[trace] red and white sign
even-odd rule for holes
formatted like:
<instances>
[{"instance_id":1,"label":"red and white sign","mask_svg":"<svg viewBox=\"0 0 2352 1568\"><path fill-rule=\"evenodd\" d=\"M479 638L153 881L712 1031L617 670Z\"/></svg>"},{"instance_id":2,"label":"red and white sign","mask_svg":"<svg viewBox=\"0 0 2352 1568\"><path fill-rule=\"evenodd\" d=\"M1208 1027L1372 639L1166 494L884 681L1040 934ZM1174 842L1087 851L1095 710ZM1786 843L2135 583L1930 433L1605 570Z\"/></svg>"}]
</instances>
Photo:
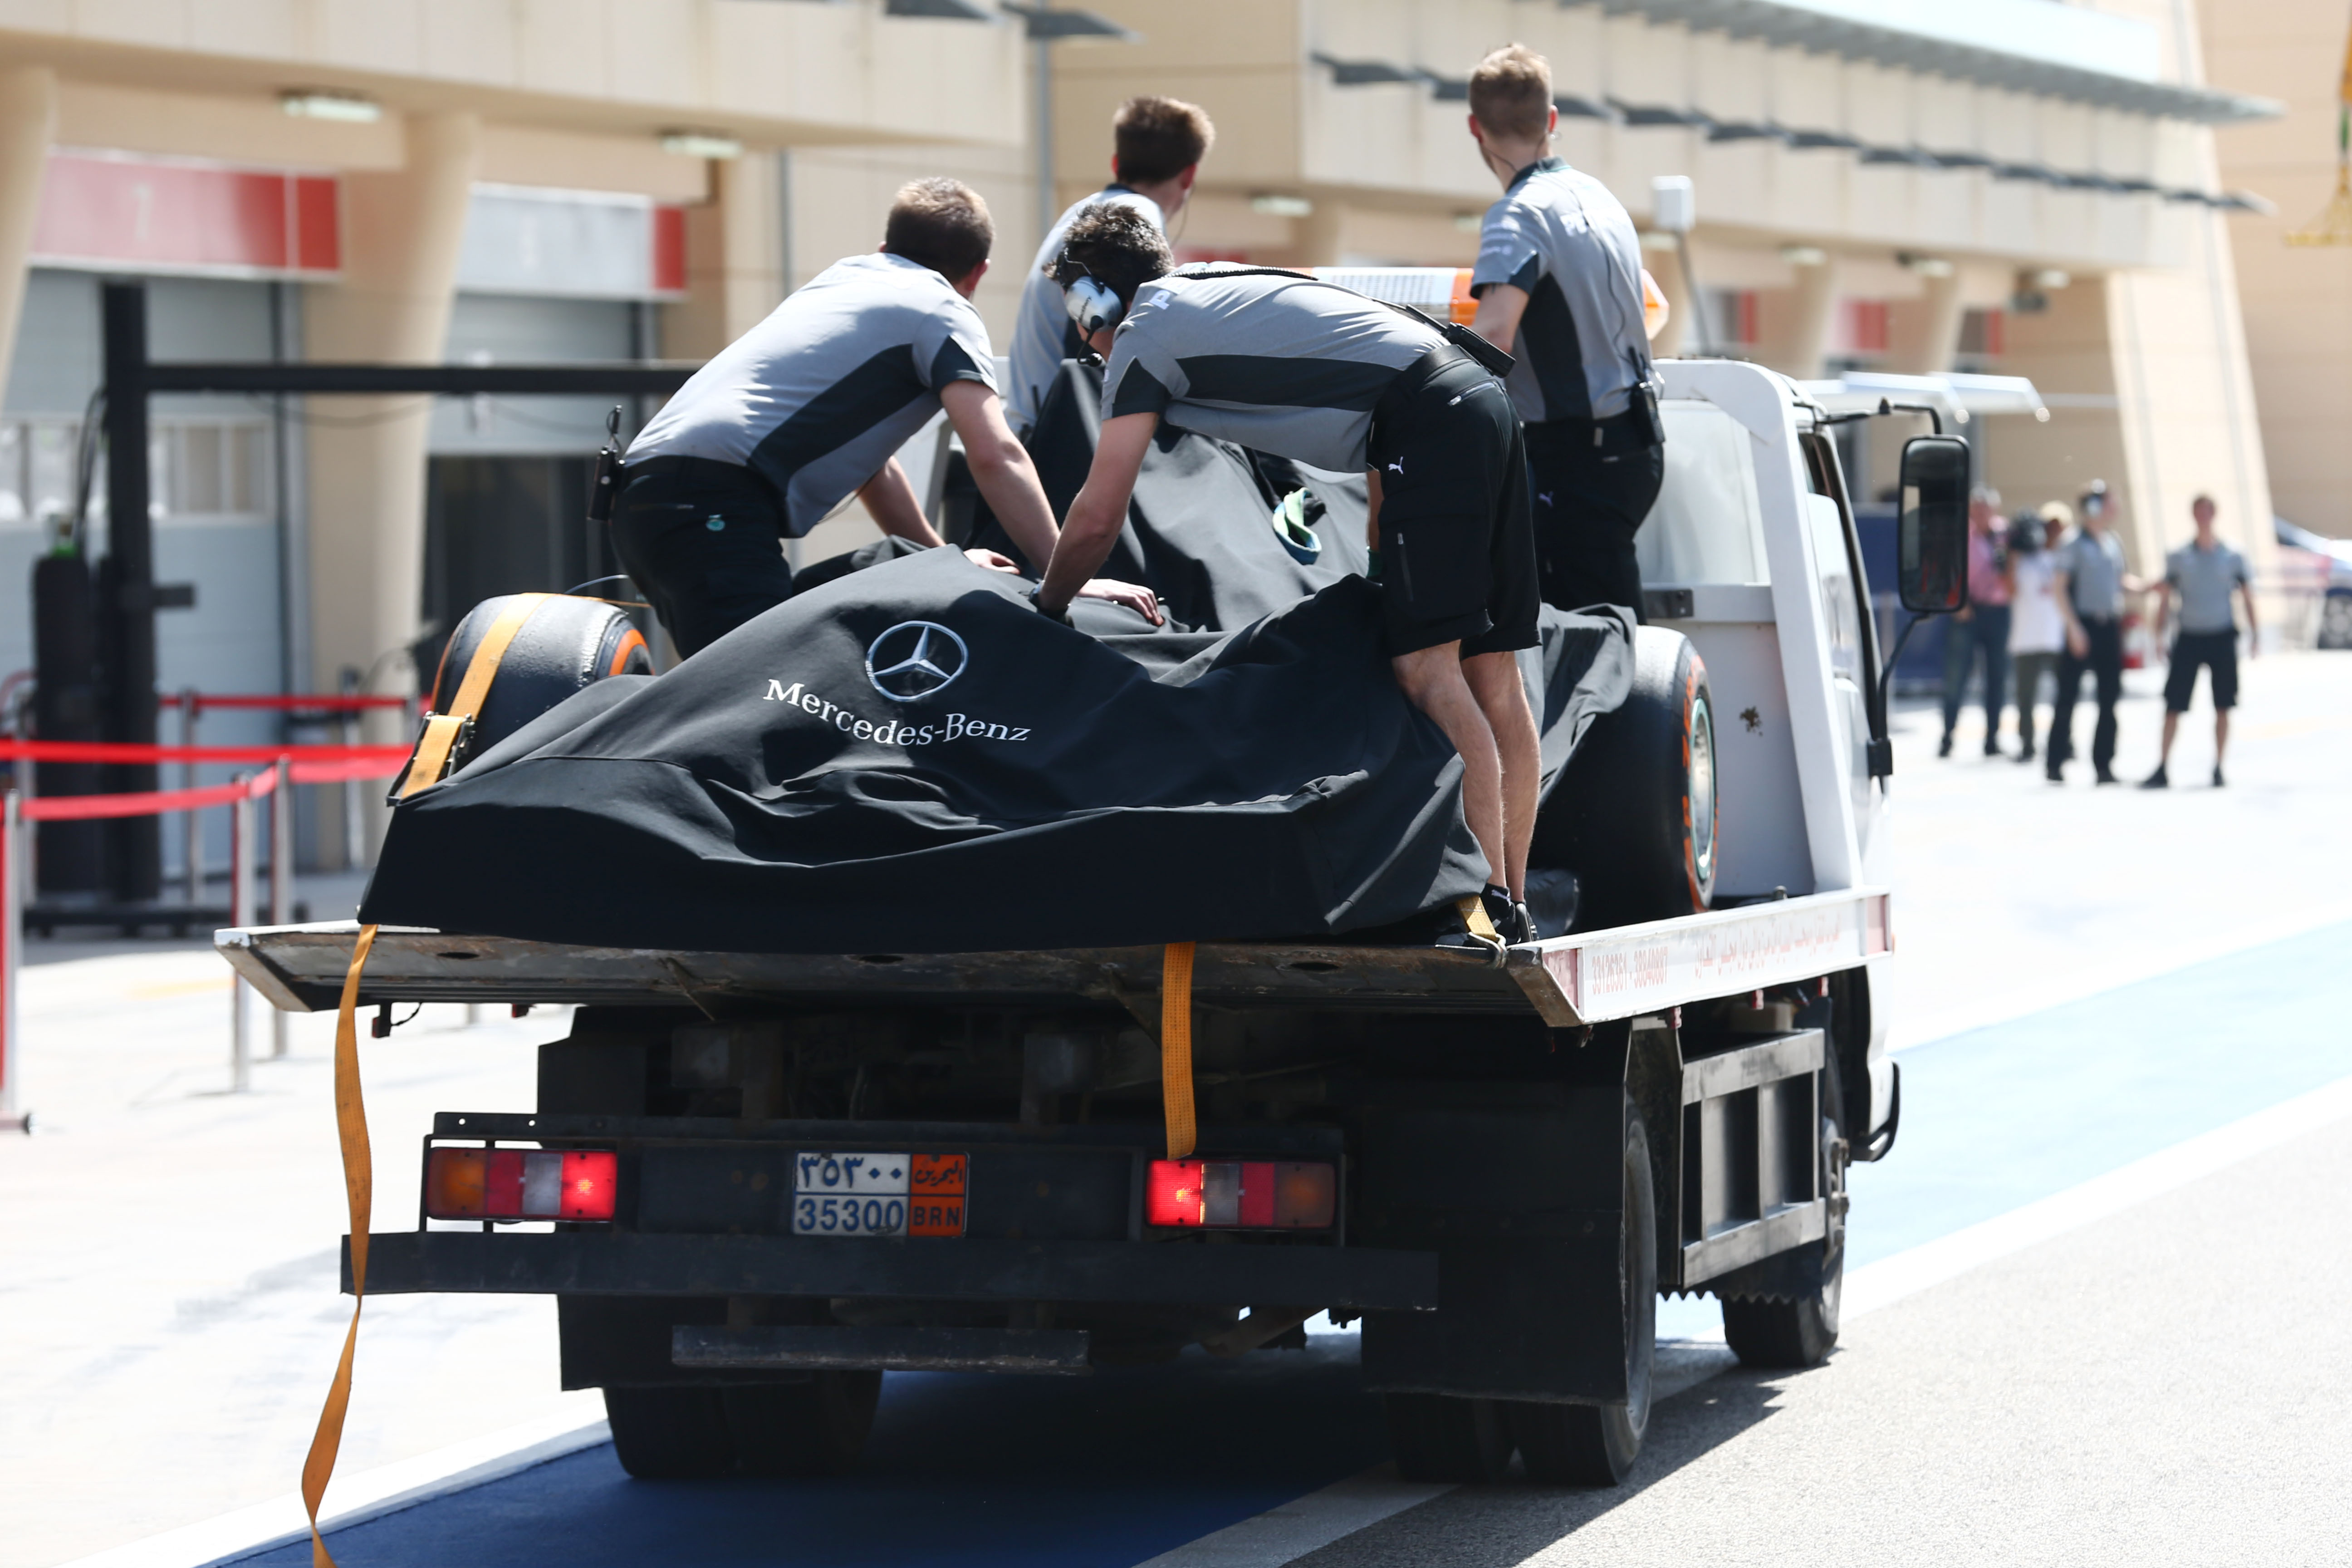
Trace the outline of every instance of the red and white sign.
<instances>
[{"instance_id":1,"label":"red and white sign","mask_svg":"<svg viewBox=\"0 0 2352 1568\"><path fill-rule=\"evenodd\" d=\"M237 277L322 277L336 274L341 263L339 184L333 175L252 169L87 152L53 152L47 165L31 250L36 264Z\"/></svg>"},{"instance_id":2,"label":"red and white sign","mask_svg":"<svg viewBox=\"0 0 2352 1568\"><path fill-rule=\"evenodd\" d=\"M1891 950L1887 894L1874 889L1806 896L1542 943L1541 970L1581 1022L1591 1023L1653 1014L1692 1001L1810 980L1876 959ZM1531 972L1521 981L1541 983Z\"/></svg>"}]
</instances>

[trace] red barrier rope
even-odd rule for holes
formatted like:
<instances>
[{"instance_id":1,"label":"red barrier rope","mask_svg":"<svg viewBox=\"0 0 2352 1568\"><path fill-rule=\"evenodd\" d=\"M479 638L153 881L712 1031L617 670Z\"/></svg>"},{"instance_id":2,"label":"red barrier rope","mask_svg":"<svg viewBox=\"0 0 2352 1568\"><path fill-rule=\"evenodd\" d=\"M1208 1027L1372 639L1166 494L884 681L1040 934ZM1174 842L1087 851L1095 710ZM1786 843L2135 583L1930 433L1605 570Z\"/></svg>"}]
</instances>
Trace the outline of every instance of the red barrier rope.
<instances>
[{"instance_id":1,"label":"red barrier rope","mask_svg":"<svg viewBox=\"0 0 2352 1568\"><path fill-rule=\"evenodd\" d=\"M27 821L83 820L154 815L231 805L241 799L259 799L275 792L277 773L271 768L241 782L168 791L131 792L108 795L38 796L19 799L21 818ZM404 751L394 758L368 757L292 764L290 771L294 784L319 784L386 777L397 773L407 760Z\"/></svg>"},{"instance_id":2,"label":"red barrier rope","mask_svg":"<svg viewBox=\"0 0 2352 1568\"><path fill-rule=\"evenodd\" d=\"M406 760L412 749L406 745L345 746L328 744L291 744L229 746L181 746L90 742L48 742L0 739L0 761L26 760L37 763L83 763L132 764L180 762L271 764L282 757L300 763L345 763L367 759L394 765Z\"/></svg>"}]
</instances>

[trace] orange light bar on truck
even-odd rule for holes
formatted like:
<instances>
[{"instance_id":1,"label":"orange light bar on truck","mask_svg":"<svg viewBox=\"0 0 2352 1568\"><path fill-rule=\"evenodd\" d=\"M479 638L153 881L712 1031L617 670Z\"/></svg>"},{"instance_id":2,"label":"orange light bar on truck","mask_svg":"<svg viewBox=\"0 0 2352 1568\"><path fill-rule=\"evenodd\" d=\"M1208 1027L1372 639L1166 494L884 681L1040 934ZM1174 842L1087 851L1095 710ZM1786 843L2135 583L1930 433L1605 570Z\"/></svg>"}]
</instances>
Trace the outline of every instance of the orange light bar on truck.
<instances>
[{"instance_id":1,"label":"orange light bar on truck","mask_svg":"<svg viewBox=\"0 0 2352 1568\"><path fill-rule=\"evenodd\" d=\"M1153 1226L1240 1229L1325 1229L1334 1225L1336 1215L1336 1167L1326 1163L1192 1160L1151 1162L1146 1186L1147 1222Z\"/></svg>"},{"instance_id":2,"label":"orange light bar on truck","mask_svg":"<svg viewBox=\"0 0 2352 1568\"><path fill-rule=\"evenodd\" d=\"M612 1151L565 1151L436 1146L428 1151L425 1207L427 1217L448 1220L551 1220L609 1223L614 1216L618 1156Z\"/></svg>"}]
</instances>

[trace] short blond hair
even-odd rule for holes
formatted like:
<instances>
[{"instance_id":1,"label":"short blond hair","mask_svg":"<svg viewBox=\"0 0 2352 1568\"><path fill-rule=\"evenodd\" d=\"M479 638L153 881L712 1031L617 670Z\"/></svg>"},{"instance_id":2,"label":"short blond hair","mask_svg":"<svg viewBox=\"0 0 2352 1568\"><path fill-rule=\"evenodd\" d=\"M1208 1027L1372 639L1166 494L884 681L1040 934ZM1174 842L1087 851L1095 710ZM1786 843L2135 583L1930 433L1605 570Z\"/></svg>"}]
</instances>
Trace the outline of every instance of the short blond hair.
<instances>
[{"instance_id":1,"label":"short blond hair","mask_svg":"<svg viewBox=\"0 0 2352 1568\"><path fill-rule=\"evenodd\" d=\"M1114 119L1114 172L1121 183L1130 185L1157 184L1201 163L1213 142L1214 128L1207 113L1197 105L1163 96L1139 96L1124 101Z\"/></svg>"},{"instance_id":2,"label":"short blond hair","mask_svg":"<svg viewBox=\"0 0 2352 1568\"><path fill-rule=\"evenodd\" d=\"M1468 100L1471 112L1488 134L1523 140L1542 138L1548 133L1553 103L1551 72L1545 58L1516 41L1490 53L1475 68L1469 79Z\"/></svg>"},{"instance_id":3,"label":"short blond hair","mask_svg":"<svg viewBox=\"0 0 2352 1568\"><path fill-rule=\"evenodd\" d=\"M910 182L898 191L887 219L883 250L933 268L951 279L961 279L988 259L993 240L992 220L983 199L972 188L952 178L936 177Z\"/></svg>"}]
</instances>

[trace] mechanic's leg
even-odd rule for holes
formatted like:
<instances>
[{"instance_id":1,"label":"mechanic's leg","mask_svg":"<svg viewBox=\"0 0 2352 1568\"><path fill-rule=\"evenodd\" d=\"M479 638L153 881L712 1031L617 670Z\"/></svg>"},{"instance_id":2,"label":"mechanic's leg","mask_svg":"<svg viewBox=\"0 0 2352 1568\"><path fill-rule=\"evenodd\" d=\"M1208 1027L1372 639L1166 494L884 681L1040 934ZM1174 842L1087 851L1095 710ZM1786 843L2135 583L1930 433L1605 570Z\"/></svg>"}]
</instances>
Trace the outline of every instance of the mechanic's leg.
<instances>
[{"instance_id":1,"label":"mechanic's leg","mask_svg":"<svg viewBox=\"0 0 2352 1568\"><path fill-rule=\"evenodd\" d=\"M2093 658L2096 673L2098 718L2094 735L2093 758L2095 772L2103 780L2111 773L2117 741L2116 706L2122 696L2122 657L2120 623L2108 621L2093 627Z\"/></svg>"},{"instance_id":2,"label":"mechanic's leg","mask_svg":"<svg viewBox=\"0 0 2352 1568\"><path fill-rule=\"evenodd\" d=\"M1457 640L1395 657L1391 663L1397 683L1414 706L1438 724L1464 761L1463 802L1466 821L1489 865L1489 880L1499 882L1508 875L1510 862L1505 847L1501 757L1495 732L1465 679Z\"/></svg>"},{"instance_id":3,"label":"mechanic's leg","mask_svg":"<svg viewBox=\"0 0 2352 1568\"><path fill-rule=\"evenodd\" d=\"M2229 738L2231 710L2224 708L2216 710L2215 721L2215 770L2218 774L2221 767Z\"/></svg>"},{"instance_id":4,"label":"mechanic's leg","mask_svg":"<svg viewBox=\"0 0 2352 1568\"><path fill-rule=\"evenodd\" d=\"M2181 713L2168 709L2164 715L2161 734L2158 772L2163 771L2168 766L2169 754L2174 746ZM2226 721L2226 715L2221 718Z\"/></svg>"},{"instance_id":5,"label":"mechanic's leg","mask_svg":"<svg viewBox=\"0 0 2352 1568\"><path fill-rule=\"evenodd\" d=\"M1465 678L1491 731L1498 749L1507 885L1515 901L1524 901L1528 862L1539 800L1541 765L1539 739L1515 652L1473 654L1461 661Z\"/></svg>"}]
</instances>

